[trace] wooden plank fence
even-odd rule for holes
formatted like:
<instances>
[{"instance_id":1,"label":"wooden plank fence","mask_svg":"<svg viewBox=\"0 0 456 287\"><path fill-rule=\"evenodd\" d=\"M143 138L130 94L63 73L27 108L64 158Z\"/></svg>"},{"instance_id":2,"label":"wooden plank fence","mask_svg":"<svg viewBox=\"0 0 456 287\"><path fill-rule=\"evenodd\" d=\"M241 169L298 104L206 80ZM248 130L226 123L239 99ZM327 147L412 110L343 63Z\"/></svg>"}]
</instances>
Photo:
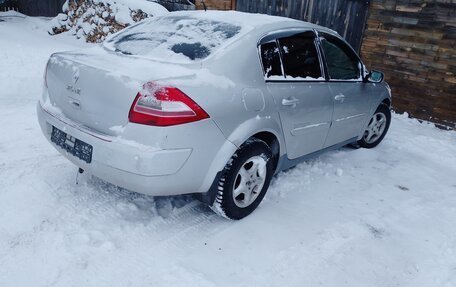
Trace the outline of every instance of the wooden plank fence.
<instances>
[{"instance_id":1,"label":"wooden plank fence","mask_svg":"<svg viewBox=\"0 0 456 287\"><path fill-rule=\"evenodd\" d=\"M19 11L19 5L18 1L14 0L8 0L4 1L0 0L0 12L13 11Z\"/></svg>"},{"instance_id":2,"label":"wooden plank fence","mask_svg":"<svg viewBox=\"0 0 456 287\"><path fill-rule=\"evenodd\" d=\"M244 0L237 0L236 9L240 11L269 14L274 15L283 16L310 22L331 28L346 38L346 39L356 50L360 51L364 29L368 14L369 0L260 0L256 1Z\"/></svg>"},{"instance_id":3,"label":"wooden plank fence","mask_svg":"<svg viewBox=\"0 0 456 287\"><path fill-rule=\"evenodd\" d=\"M157 2L166 8L170 11L189 10L195 10L195 1L185 0L157 0Z\"/></svg>"},{"instance_id":4,"label":"wooden plank fence","mask_svg":"<svg viewBox=\"0 0 456 287\"><path fill-rule=\"evenodd\" d=\"M222 10L233 10L235 9L235 5L234 0L204 0L207 9ZM201 0L195 0L196 8L202 10L200 9L204 9L203 5Z\"/></svg>"},{"instance_id":5,"label":"wooden plank fence","mask_svg":"<svg viewBox=\"0 0 456 287\"><path fill-rule=\"evenodd\" d=\"M10 0L2 1L0 0L0 11L7 11L11 10L18 11L24 14L31 16L46 16L50 17L55 16L62 11L62 6L66 0L47 0L43 1L31 0Z\"/></svg>"},{"instance_id":6,"label":"wooden plank fence","mask_svg":"<svg viewBox=\"0 0 456 287\"><path fill-rule=\"evenodd\" d=\"M62 11L62 6L66 0L39 0L41 1L33 0L0 0L0 11L15 10L30 16L55 16ZM156 0L161 4L169 10L171 11L182 10L195 10L195 1L185 0ZM196 0L200 2L202 1Z\"/></svg>"},{"instance_id":7,"label":"wooden plank fence","mask_svg":"<svg viewBox=\"0 0 456 287\"><path fill-rule=\"evenodd\" d=\"M55 16L62 11L62 7L65 1L66 0L47 0L43 1L31 0L17 0L20 4L20 12L30 16L46 16L50 17Z\"/></svg>"}]
</instances>

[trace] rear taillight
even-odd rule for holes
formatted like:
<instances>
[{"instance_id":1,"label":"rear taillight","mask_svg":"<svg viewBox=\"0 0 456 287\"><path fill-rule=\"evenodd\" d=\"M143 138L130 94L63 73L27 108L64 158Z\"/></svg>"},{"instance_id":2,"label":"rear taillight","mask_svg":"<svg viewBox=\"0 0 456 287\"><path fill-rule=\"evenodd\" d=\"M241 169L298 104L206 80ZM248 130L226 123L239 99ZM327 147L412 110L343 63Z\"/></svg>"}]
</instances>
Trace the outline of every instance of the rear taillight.
<instances>
[{"instance_id":1,"label":"rear taillight","mask_svg":"<svg viewBox=\"0 0 456 287\"><path fill-rule=\"evenodd\" d=\"M144 85L143 90L138 93L131 107L129 114L129 121L135 123L156 126L169 126L176 125L198 121L204 119L209 118L208 114L197 104L190 98L177 88L168 86L162 86L152 82L150 82Z\"/></svg>"}]
</instances>

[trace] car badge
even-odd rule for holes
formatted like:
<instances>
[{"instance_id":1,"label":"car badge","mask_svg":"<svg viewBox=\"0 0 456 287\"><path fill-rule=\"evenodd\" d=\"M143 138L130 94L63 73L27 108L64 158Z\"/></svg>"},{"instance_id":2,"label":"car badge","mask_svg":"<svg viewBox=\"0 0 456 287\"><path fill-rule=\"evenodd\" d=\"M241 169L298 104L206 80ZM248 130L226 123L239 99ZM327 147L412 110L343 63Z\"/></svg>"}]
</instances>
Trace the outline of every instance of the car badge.
<instances>
[{"instance_id":1,"label":"car badge","mask_svg":"<svg viewBox=\"0 0 456 287\"><path fill-rule=\"evenodd\" d=\"M80 95L81 91L80 88L76 88L75 86L79 79L79 68L78 70L77 68L73 74L72 79L72 85L68 85L67 88L68 91L70 91L75 94Z\"/></svg>"}]
</instances>

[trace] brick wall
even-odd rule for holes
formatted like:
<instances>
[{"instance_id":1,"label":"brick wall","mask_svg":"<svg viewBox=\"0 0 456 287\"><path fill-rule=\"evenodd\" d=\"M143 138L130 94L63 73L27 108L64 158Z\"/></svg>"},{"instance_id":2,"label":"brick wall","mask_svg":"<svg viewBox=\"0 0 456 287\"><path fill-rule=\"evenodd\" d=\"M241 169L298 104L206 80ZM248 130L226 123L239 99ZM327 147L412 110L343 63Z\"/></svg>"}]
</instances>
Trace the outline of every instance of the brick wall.
<instances>
[{"instance_id":1,"label":"brick wall","mask_svg":"<svg viewBox=\"0 0 456 287\"><path fill-rule=\"evenodd\" d=\"M393 107L399 111L407 111L412 117L429 120L456 129L456 0L371 0L367 25L365 32L361 53L368 67L383 71L392 88L393 94Z\"/></svg>"},{"instance_id":2,"label":"brick wall","mask_svg":"<svg viewBox=\"0 0 456 287\"><path fill-rule=\"evenodd\" d=\"M205 3L207 7L207 9L214 10L234 10L235 8L235 1L233 0L205 0ZM199 9L204 9L201 0L195 0L196 8Z\"/></svg>"}]
</instances>

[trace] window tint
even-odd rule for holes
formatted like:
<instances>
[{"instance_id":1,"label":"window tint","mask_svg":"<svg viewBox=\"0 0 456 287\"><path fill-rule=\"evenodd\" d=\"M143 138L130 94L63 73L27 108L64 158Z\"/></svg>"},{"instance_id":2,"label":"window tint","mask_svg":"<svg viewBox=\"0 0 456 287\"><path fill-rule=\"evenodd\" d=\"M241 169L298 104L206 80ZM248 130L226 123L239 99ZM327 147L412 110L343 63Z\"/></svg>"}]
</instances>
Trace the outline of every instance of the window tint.
<instances>
[{"instance_id":1,"label":"window tint","mask_svg":"<svg viewBox=\"0 0 456 287\"><path fill-rule=\"evenodd\" d=\"M360 78L360 69L361 65L358 59L351 49L347 45L341 41L337 39L328 37L328 38L321 38L321 44L324 52L330 79L347 80Z\"/></svg>"},{"instance_id":2,"label":"window tint","mask_svg":"<svg viewBox=\"0 0 456 287\"><path fill-rule=\"evenodd\" d=\"M284 67L284 70L287 78L308 79L323 79L317 50L314 41L314 33L304 33L302 34L279 39Z\"/></svg>"},{"instance_id":3,"label":"window tint","mask_svg":"<svg viewBox=\"0 0 456 287\"><path fill-rule=\"evenodd\" d=\"M270 78L274 76L283 76L281 65L279 50L277 46L276 42L271 42L269 43L263 44L261 47L261 55L264 72L266 78Z\"/></svg>"}]
</instances>

